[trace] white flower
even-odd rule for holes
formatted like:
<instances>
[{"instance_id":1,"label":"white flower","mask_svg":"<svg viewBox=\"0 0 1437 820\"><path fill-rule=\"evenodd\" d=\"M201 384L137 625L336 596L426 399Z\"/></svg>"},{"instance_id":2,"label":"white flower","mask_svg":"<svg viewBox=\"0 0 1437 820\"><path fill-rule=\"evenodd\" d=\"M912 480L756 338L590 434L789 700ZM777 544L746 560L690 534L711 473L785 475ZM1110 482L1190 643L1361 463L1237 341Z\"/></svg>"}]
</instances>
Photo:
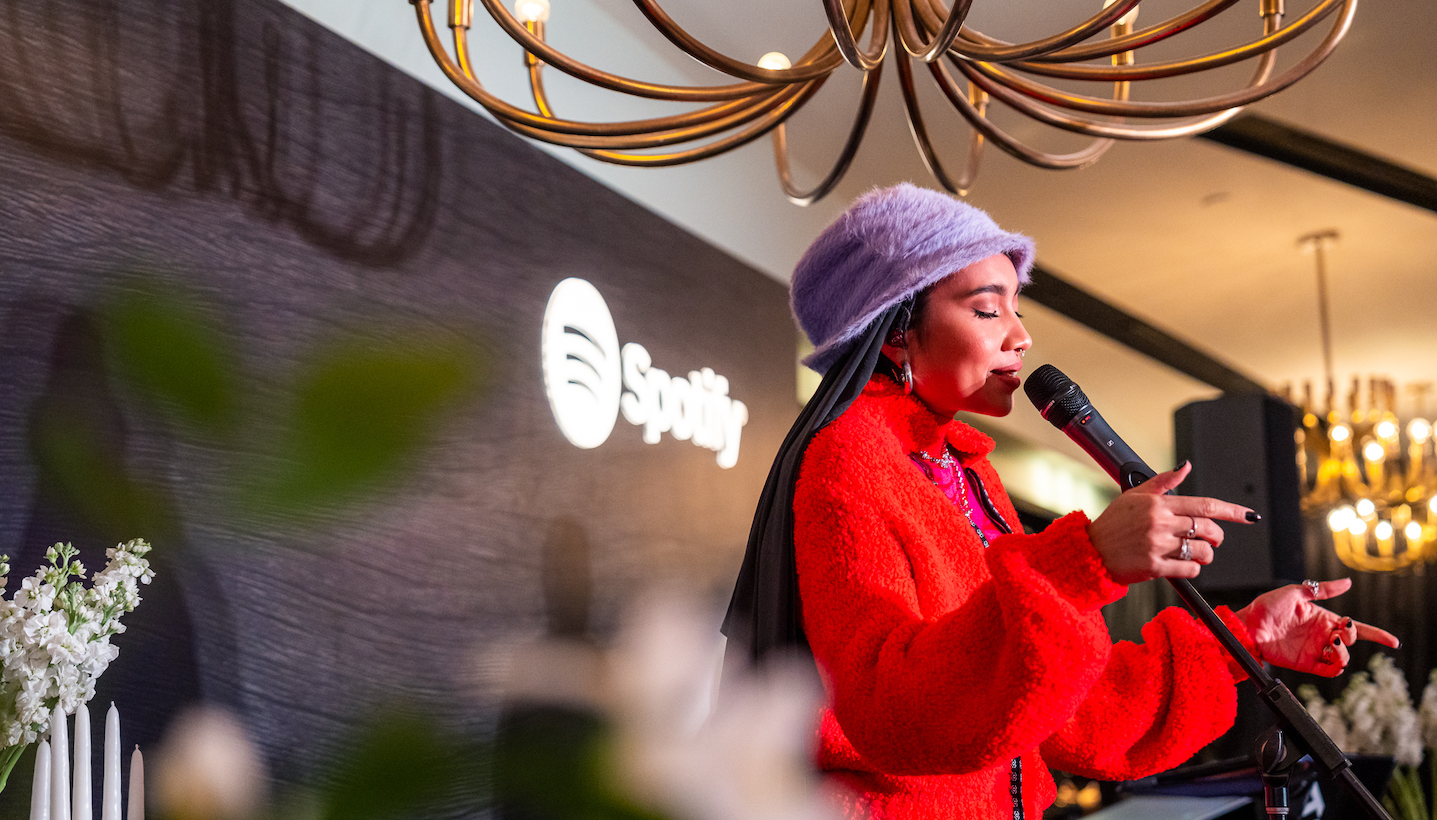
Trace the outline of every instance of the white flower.
<instances>
[{"instance_id":1,"label":"white flower","mask_svg":"<svg viewBox=\"0 0 1437 820\"><path fill-rule=\"evenodd\" d=\"M45 583L42 575L24 579L20 590L15 597L15 604L22 608L45 610L50 609L53 604L55 592L53 585Z\"/></svg>"},{"instance_id":2,"label":"white flower","mask_svg":"<svg viewBox=\"0 0 1437 820\"><path fill-rule=\"evenodd\" d=\"M811 759L820 694L810 680L790 669L777 669L765 677L727 681L717 700L713 695L723 648L714 626L692 610L672 602L656 602L637 610L611 658L611 679L621 777L641 803L686 820L829 820L841 814L813 771Z\"/></svg>"},{"instance_id":3,"label":"white flower","mask_svg":"<svg viewBox=\"0 0 1437 820\"><path fill-rule=\"evenodd\" d=\"M1424 747L1431 749L1437 749L1437 670L1433 670L1429 675L1429 682L1424 689L1419 710L1421 731Z\"/></svg>"},{"instance_id":4,"label":"white flower","mask_svg":"<svg viewBox=\"0 0 1437 820\"><path fill-rule=\"evenodd\" d=\"M1298 696L1304 701L1307 711L1338 747L1345 752L1350 751L1347 725L1340 708L1335 704L1327 704L1314 685L1304 684L1298 688Z\"/></svg>"},{"instance_id":5,"label":"white flower","mask_svg":"<svg viewBox=\"0 0 1437 820\"><path fill-rule=\"evenodd\" d=\"M138 604L137 582L146 582L152 577L146 555L151 547L139 539L107 550L108 564L94 579L89 590L71 578L83 578L84 566L74 559L77 551L69 545L57 544L45 553L50 565L41 567L33 576L25 579L11 601L0 598L0 732L5 746L30 743L47 730L52 709L57 705L67 713L94 696L95 680L119 654L109 638L124 629L118 619ZM7 559L0 557L0 574L9 572Z\"/></svg>"},{"instance_id":6,"label":"white flower","mask_svg":"<svg viewBox=\"0 0 1437 820\"><path fill-rule=\"evenodd\" d=\"M1423 758L1423 747L1418 714L1410 707L1395 714L1390 725L1393 757L1398 764L1413 767L1420 765Z\"/></svg>"},{"instance_id":7,"label":"white flower","mask_svg":"<svg viewBox=\"0 0 1437 820\"><path fill-rule=\"evenodd\" d=\"M1422 726L1418 713L1412 706L1405 678L1389 656L1376 654L1369 663L1369 672L1356 673L1337 703L1346 725L1346 743L1338 743L1344 752L1392 755L1399 764L1411 766L1420 764L1422 756Z\"/></svg>"}]
</instances>

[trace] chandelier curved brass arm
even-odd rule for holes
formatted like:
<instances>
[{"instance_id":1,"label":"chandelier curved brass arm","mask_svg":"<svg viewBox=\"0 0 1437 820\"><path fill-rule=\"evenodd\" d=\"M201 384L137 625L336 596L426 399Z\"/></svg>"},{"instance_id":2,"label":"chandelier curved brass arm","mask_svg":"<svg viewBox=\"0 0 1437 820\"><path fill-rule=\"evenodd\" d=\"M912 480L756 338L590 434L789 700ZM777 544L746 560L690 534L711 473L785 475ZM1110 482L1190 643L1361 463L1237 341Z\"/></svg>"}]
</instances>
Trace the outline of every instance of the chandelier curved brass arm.
<instances>
[{"instance_id":1,"label":"chandelier curved brass arm","mask_svg":"<svg viewBox=\"0 0 1437 820\"><path fill-rule=\"evenodd\" d=\"M685 31L653 0L632 0L652 25L683 53L736 80L727 85L695 86L652 83L606 72L570 58L544 42L549 0L518 0L512 13L500 0L477 0L495 23L524 49L533 105L532 112L500 99L486 89L475 72L468 42L475 0L449 0L447 22L452 34L452 50L441 37L428 0L411 0L426 47L449 80L509 128L530 138L576 149L597 160L629 166L667 166L707 159L771 133L780 186L800 206L815 202L833 189L850 167L872 115L886 56L896 61L908 124L919 153L940 186L964 196L976 177L986 141L1024 162L1048 169L1080 168L1097 161L1117 140L1159 140L1193 135L1221 125L1247 105L1291 86L1325 60L1350 28L1358 0L1322 0L1285 27L1282 0L1257 0L1263 32L1249 42L1183 60L1140 64L1138 51L1192 29L1237 4L1240 0L1207 0L1161 23L1135 31L1139 0L1109 0L1103 9L1075 27L1029 42L1014 45L964 26L973 0L956 0L951 9L938 0L821 0L829 27L796 62L772 52L753 64L716 51ZM793 178L785 122L845 65L862 71L862 90L848 138L827 175L806 191ZM634 96L692 105L686 112L631 121L591 122L566 119L556 113L544 89L543 68L547 65L602 89ZM914 61L924 64L947 100L972 128L963 173L951 174L940 161L921 109L913 72ZM1131 100L1132 83L1198 73L1247 60L1257 60L1251 79L1241 89L1181 102ZM1057 155L1029 145L996 126L987 115L992 101L1045 124L1094 138L1085 149ZM1274 77L1277 49L1333 16L1328 34L1301 60ZM1112 84L1109 97L1078 94L1049 85L1044 79ZM962 88L950 65L967 81Z\"/></svg>"}]
</instances>

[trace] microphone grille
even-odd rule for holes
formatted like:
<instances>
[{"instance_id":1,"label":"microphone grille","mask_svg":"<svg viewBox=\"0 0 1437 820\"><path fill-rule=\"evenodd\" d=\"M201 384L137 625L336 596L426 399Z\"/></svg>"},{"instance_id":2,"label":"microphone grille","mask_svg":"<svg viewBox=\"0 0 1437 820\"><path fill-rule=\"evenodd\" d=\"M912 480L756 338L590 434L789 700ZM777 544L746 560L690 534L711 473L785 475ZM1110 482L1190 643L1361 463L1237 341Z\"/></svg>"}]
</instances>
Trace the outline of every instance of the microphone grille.
<instances>
[{"instance_id":1,"label":"microphone grille","mask_svg":"<svg viewBox=\"0 0 1437 820\"><path fill-rule=\"evenodd\" d=\"M1045 364L1036 369L1024 382L1024 389L1031 402L1040 409L1073 383L1067 376L1051 364Z\"/></svg>"},{"instance_id":2,"label":"microphone grille","mask_svg":"<svg viewBox=\"0 0 1437 820\"><path fill-rule=\"evenodd\" d=\"M1062 428L1089 402L1082 390L1068 377L1052 365L1042 365L1024 383L1024 391L1043 417L1056 427Z\"/></svg>"}]
</instances>

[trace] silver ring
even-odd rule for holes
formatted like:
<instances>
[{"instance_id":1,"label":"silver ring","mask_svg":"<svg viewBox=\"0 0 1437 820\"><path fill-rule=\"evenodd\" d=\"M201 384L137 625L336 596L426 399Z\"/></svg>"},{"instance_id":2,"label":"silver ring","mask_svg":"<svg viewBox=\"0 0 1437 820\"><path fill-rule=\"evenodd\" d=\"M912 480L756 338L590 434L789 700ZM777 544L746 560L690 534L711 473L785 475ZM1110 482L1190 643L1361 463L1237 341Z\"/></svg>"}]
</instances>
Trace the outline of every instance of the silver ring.
<instances>
[{"instance_id":1,"label":"silver ring","mask_svg":"<svg viewBox=\"0 0 1437 820\"><path fill-rule=\"evenodd\" d=\"M1310 579L1302 581L1302 584L1307 587L1315 599L1319 592L1319 582Z\"/></svg>"},{"instance_id":2,"label":"silver ring","mask_svg":"<svg viewBox=\"0 0 1437 820\"><path fill-rule=\"evenodd\" d=\"M1178 555L1178 560L1184 561L1188 561L1192 559L1192 553L1188 538L1182 538Z\"/></svg>"},{"instance_id":3,"label":"silver ring","mask_svg":"<svg viewBox=\"0 0 1437 820\"><path fill-rule=\"evenodd\" d=\"M1186 538L1191 539L1196 538L1196 522L1195 517L1190 516L1191 526L1189 530L1186 534Z\"/></svg>"}]
</instances>

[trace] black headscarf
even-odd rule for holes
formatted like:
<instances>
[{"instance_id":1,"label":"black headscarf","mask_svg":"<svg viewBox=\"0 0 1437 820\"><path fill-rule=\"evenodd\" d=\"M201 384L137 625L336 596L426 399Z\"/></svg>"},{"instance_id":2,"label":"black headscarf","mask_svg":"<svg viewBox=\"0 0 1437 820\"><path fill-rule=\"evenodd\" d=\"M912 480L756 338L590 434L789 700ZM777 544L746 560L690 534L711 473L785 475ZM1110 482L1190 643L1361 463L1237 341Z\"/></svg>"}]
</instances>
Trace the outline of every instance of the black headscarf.
<instances>
[{"instance_id":1,"label":"black headscarf","mask_svg":"<svg viewBox=\"0 0 1437 820\"><path fill-rule=\"evenodd\" d=\"M881 360L881 349L896 321L901 322L908 303L888 307L826 372L819 387L799 415L776 456L760 496L743 561L722 630L735 650L740 646L750 664L760 665L770 653L809 652L808 644L803 631L795 556L793 499L796 479L808 444L819 431L843 413L861 393Z\"/></svg>"}]
</instances>

